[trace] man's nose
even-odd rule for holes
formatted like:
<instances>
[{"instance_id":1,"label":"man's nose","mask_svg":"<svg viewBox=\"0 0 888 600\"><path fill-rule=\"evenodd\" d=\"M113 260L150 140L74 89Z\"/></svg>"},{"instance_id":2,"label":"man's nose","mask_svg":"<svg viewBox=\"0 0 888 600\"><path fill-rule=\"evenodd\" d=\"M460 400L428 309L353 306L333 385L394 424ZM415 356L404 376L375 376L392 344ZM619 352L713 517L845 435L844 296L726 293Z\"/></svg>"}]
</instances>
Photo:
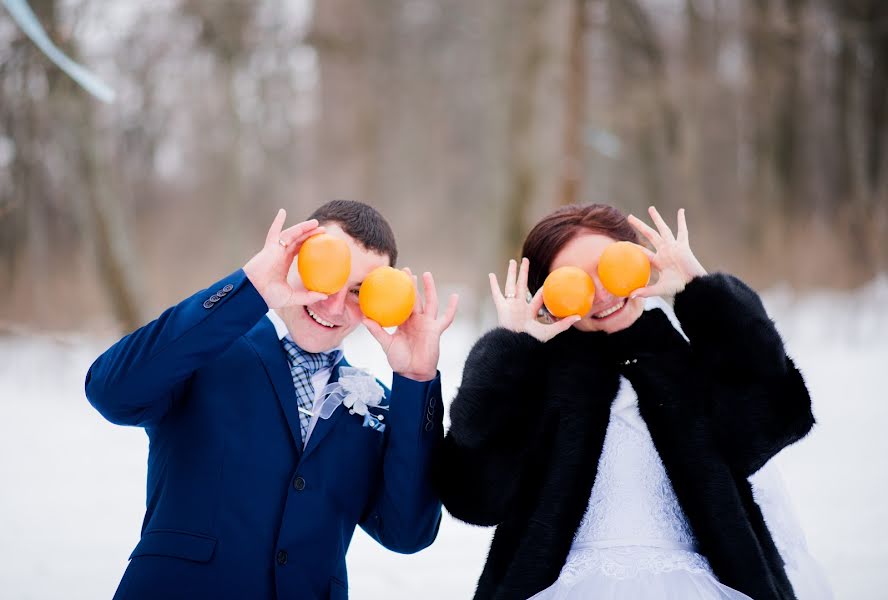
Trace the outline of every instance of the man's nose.
<instances>
[{"instance_id":1,"label":"man's nose","mask_svg":"<svg viewBox=\"0 0 888 600\"><path fill-rule=\"evenodd\" d=\"M348 292L348 286L345 286L336 293L331 295L321 303L325 311L330 316L338 316L344 313L345 309Z\"/></svg>"}]
</instances>

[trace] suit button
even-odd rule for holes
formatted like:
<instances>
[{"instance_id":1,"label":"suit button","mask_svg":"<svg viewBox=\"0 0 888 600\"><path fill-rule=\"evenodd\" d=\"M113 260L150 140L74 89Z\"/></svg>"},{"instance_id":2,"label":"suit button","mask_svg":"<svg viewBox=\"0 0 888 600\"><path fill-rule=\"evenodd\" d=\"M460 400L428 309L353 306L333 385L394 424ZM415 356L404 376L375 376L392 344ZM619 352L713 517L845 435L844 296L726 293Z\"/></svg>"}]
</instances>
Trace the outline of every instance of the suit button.
<instances>
[{"instance_id":1,"label":"suit button","mask_svg":"<svg viewBox=\"0 0 888 600\"><path fill-rule=\"evenodd\" d=\"M288 553L284 550L279 550L276 556L276 560L278 564L282 566L286 564L288 559Z\"/></svg>"},{"instance_id":2,"label":"suit button","mask_svg":"<svg viewBox=\"0 0 888 600\"><path fill-rule=\"evenodd\" d=\"M304 479L301 476L297 476L299 477L296 477L293 483L294 488L298 491L300 491L304 490L306 483Z\"/></svg>"},{"instance_id":3,"label":"suit button","mask_svg":"<svg viewBox=\"0 0 888 600\"><path fill-rule=\"evenodd\" d=\"M209 309L213 307L214 306L214 302L212 302L209 300L208 300L203 303L203 307L207 309Z\"/></svg>"},{"instance_id":4,"label":"suit button","mask_svg":"<svg viewBox=\"0 0 888 600\"><path fill-rule=\"evenodd\" d=\"M213 294L208 300L214 303L217 302L221 299L217 294Z\"/></svg>"},{"instance_id":5,"label":"suit button","mask_svg":"<svg viewBox=\"0 0 888 600\"><path fill-rule=\"evenodd\" d=\"M233 290L233 287L235 287L231 284L227 284L222 288L222 292L226 293L226 294Z\"/></svg>"}]
</instances>

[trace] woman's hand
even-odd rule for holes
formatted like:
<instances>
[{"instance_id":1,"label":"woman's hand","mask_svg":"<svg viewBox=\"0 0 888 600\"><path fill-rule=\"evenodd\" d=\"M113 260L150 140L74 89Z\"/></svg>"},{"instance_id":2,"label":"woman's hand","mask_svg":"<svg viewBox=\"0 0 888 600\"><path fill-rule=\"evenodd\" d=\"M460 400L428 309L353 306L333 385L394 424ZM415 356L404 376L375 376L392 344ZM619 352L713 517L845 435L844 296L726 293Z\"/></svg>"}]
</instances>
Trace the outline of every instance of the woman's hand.
<instances>
[{"instance_id":1,"label":"woman's hand","mask_svg":"<svg viewBox=\"0 0 888 600\"><path fill-rule=\"evenodd\" d=\"M529 265L528 258L523 258L519 271L516 261L510 259L505 287L502 292L494 272L489 274L492 296L497 311L499 326L517 332L525 332L544 343L566 330L577 321L582 320L580 316L567 317L550 324L543 324L537 318L543 304L542 286L537 292L531 301L527 301L527 285Z\"/></svg>"},{"instance_id":2,"label":"woman's hand","mask_svg":"<svg viewBox=\"0 0 888 600\"><path fill-rule=\"evenodd\" d=\"M631 214L628 218L630 224L654 246L656 253L644 249L650 260L652 267L658 271L659 277L655 284L635 290L630 297L673 296L681 291L693 278L707 273L689 247L688 232L684 209L679 209L677 219L678 225L676 237L653 205L648 211L657 228L655 230Z\"/></svg>"}]
</instances>

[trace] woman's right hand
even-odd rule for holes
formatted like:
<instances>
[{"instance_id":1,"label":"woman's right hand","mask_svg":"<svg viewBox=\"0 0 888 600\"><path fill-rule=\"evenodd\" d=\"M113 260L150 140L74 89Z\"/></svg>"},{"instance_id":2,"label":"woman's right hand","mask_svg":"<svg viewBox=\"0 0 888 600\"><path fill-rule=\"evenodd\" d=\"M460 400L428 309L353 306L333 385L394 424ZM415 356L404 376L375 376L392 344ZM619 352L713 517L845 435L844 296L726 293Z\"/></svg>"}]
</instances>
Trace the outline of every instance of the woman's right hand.
<instances>
[{"instance_id":1,"label":"woman's right hand","mask_svg":"<svg viewBox=\"0 0 888 600\"><path fill-rule=\"evenodd\" d=\"M546 342L567 329L582 318L578 316L569 316L549 324L541 323L538 316L543 305L542 286L528 304L527 297L527 285L529 266L528 258L523 258L519 270L515 260L510 260L505 284L505 288L502 292L495 273L489 274L492 297L497 311L499 326L517 332L525 332L542 342Z\"/></svg>"}]
</instances>

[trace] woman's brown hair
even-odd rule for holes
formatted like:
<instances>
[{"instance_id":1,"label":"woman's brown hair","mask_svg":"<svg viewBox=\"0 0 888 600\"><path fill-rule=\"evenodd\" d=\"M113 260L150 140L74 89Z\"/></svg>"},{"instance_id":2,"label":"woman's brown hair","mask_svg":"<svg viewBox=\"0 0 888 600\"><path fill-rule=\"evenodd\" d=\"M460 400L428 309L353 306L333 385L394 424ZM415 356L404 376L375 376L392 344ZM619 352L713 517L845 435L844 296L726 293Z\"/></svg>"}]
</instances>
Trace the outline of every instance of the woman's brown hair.
<instances>
[{"instance_id":1,"label":"woman's brown hair","mask_svg":"<svg viewBox=\"0 0 888 600\"><path fill-rule=\"evenodd\" d=\"M556 256L566 244L579 234L585 232L603 234L617 241L628 241L639 244L639 239L635 230L621 211L613 206L602 204L590 204L586 205L570 205L562 207L545 217L534 226L527 236L523 245L522 256L529 259L528 289L534 294L542 285Z\"/></svg>"}]
</instances>

